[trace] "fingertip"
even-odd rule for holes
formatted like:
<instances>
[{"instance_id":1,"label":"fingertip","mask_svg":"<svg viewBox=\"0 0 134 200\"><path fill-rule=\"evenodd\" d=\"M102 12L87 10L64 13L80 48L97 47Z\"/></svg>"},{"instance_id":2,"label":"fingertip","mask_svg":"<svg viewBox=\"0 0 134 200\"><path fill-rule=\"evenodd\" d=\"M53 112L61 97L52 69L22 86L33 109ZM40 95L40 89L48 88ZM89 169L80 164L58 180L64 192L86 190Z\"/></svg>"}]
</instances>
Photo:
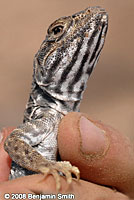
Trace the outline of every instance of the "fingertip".
<instances>
[{"instance_id":1,"label":"fingertip","mask_svg":"<svg viewBox=\"0 0 134 200\"><path fill-rule=\"evenodd\" d=\"M10 128L3 128L1 132L0 133L0 140L1 138L0 143L0 181L3 181L8 180L9 175L11 166L11 159L7 153L4 149L4 144L5 140L10 133L11 133L14 128L12 127L8 127Z\"/></svg>"},{"instance_id":2,"label":"fingertip","mask_svg":"<svg viewBox=\"0 0 134 200\"><path fill-rule=\"evenodd\" d=\"M3 128L1 131L1 132L3 136L5 142L6 137L16 128L14 127L6 127L8 128Z\"/></svg>"}]
</instances>

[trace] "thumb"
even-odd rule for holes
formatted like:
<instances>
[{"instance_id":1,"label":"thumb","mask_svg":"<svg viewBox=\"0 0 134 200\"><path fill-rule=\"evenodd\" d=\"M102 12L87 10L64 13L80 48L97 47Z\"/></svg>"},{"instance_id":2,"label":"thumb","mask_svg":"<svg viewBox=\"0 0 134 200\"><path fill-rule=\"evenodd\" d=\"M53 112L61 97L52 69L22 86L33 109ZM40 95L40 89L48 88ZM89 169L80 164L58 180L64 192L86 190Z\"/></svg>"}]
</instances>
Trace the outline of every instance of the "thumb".
<instances>
[{"instance_id":1,"label":"thumb","mask_svg":"<svg viewBox=\"0 0 134 200\"><path fill-rule=\"evenodd\" d=\"M6 151L5 153L4 146L4 142L6 138L11 132L14 128L4 128L0 133L0 181L3 181L8 180L9 175L10 171L11 164L11 160L8 154L7 153Z\"/></svg>"},{"instance_id":2,"label":"thumb","mask_svg":"<svg viewBox=\"0 0 134 200\"><path fill-rule=\"evenodd\" d=\"M64 117L61 122L59 128L58 142L59 150L60 155L62 160L70 160L72 164L77 166L80 170L82 179L94 182L95 183L109 186L117 188L120 191L127 194L132 195L134 186L134 151L132 145L127 137L113 129L99 122L91 120L85 114L77 113L70 113Z\"/></svg>"}]
</instances>

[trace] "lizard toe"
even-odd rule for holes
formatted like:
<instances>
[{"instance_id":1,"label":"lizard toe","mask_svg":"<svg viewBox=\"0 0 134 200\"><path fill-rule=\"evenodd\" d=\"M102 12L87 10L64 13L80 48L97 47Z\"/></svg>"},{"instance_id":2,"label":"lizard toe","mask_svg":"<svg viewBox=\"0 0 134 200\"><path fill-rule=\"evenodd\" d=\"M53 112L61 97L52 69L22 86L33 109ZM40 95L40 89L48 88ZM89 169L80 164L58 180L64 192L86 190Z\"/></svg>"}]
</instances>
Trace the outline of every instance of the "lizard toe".
<instances>
[{"instance_id":1,"label":"lizard toe","mask_svg":"<svg viewBox=\"0 0 134 200\"><path fill-rule=\"evenodd\" d=\"M72 182L72 174L74 174L77 178L77 180L79 180L80 174L79 169L76 167L71 165L71 163L67 161L62 161L60 162L51 162L47 167L42 165L40 168L40 172L44 174L45 177L50 174L53 175L54 178L56 182L56 187L57 191L59 191L61 187L60 178L60 176L64 174L66 178L66 180L69 186Z\"/></svg>"}]
</instances>

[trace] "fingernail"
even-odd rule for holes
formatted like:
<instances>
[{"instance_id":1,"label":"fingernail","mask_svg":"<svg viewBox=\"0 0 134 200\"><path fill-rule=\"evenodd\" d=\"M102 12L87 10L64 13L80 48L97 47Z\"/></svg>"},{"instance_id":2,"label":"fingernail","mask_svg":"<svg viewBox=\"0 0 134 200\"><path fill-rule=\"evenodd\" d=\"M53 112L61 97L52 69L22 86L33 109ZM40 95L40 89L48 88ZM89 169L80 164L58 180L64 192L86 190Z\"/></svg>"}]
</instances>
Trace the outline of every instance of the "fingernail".
<instances>
[{"instance_id":1,"label":"fingernail","mask_svg":"<svg viewBox=\"0 0 134 200\"><path fill-rule=\"evenodd\" d=\"M108 138L107 137L105 131L96 126L95 124L83 116L81 116L80 120L80 124L81 142L81 149L82 153L90 155L94 155L94 156L98 155L99 156L104 155L107 150L109 146Z\"/></svg>"},{"instance_id":2,"label":"fingernail","mask_svg":"<svg viewBox=\"0 0 134 200\"><path fill-rule=\"evenodd\" d=\"M0 133L0 144L2 141L3 137L3 133L1 131Z\"/></svg>"}]
</instances>

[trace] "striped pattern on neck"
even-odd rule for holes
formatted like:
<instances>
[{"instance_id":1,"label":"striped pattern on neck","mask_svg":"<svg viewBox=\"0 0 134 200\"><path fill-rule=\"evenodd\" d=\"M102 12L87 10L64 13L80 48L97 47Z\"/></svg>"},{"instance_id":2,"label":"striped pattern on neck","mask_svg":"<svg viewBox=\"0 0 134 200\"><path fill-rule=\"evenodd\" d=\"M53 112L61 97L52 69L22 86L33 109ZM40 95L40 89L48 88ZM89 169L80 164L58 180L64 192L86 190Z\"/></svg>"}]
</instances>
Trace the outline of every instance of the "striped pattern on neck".
<instances>
[{"instance_id":1,"label":"striped pattern on neck","mask_svg":"<svg viewBox=\"0 0 134 200\"><path fill-rule=\"evenodd\" d=\"M39 50L35 56L34 65L34 80L39 87L44 91L48 93L51 97L61 101L66 101L77 102L81 100L83 93L85 89L88 78L96 64L102 48L103 46L107 30L108 22L108 18L107 14L103 8L97 7L90 7L85 10L68 17L63 17L59 19L52 23L48 29L48 33Z\"/></svg>"}]
</instances>

